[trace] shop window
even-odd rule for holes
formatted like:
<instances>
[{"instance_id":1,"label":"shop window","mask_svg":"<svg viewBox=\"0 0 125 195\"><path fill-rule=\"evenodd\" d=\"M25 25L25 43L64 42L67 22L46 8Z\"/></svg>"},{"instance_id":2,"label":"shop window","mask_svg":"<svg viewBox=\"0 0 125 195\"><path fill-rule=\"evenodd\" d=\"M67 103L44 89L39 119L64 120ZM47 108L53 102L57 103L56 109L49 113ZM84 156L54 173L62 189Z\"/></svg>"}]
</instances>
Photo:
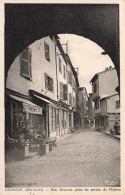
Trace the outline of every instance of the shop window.
<instances>
[{"instance_id":1,"label":"shop window","mask_svg":"<svg viewBox=\"0 0 125 195\"><path fill-rule=\"evenodd\" d=\"M62 66L60 56L59 59L59 72L62 73Z\"/></svg>"},{"instance_id":2,"label":"shop window","mask_svg":"<svg viewBox=\"0 0 125 195\"><path fill-rule=\"evenodd\" d=\"M50 77L45 73L44 72L45 78L45 88L51 91L53 91L53 79Z\"/></svg>"},{"instance_id":3,"label":"shop window","mask_svg":"<svg viewBox=\"0 0 125 195\"><path fill-rule=\"evenodd\" d=\"M53 108L49 108L49 123L50 131L56 131L56 110Z\"/></svg>"},{"instance_id":4,"label":"shop window","mask_svg":"<svg viewBox=\"0 0 125 195\"><path fill-rule=\"evenodd\" d=\"M45 54L45 58L49 61L50 61L50 51L49 46L45 41L44 43Z\"/></svg>"},{"instance_id":5,"label":"shop window","mask_svg":"<svg viewBox=\"0 0 125 195\"><path fill-rule=\"evenodd\" d=\"M23 50L21 54L21 62L20 66L21 64L20 69L20 74L25 77L31 79L32 75L32 71L31 62L32 56L31 49L29 48L27 48Z\"/></svg>"},{"instance_id":6,"label":"shop window","mask_svg":"<svg viewBox=\"0 0 125 195\"><path fill-rule=\"evenodd\" d=\"M116 101L116 109L119 109L120 107L120 100Z\"/></svg>"},{"instance_id":7,"label":"shop window","mask_svg":"<svg viewBox=\"0 0 125 195\"><path fill-rule=\"evenodd\" d=\"M56 110L56 125L59 129L59 110Z\"/></svg>"},{"instance_id":8,"label":"shop window","mask_svg":"<svg viewBox=\"0 0 125 195\"><path fill-rule=\"evenodd\" d=\"M62 119L62 125L63 129L66 129L66 113L63 109L63 113L61 114L63 114Z\"/></svg>"},{"instance_id":9,"label":"shop window","mask_svg":"<svg viewBox=\"0 0 125 195\"><path fill-rule=\"evenodd\" d=\"M23 134L26 127L26 113L23 112L22 103L18 102L20 103L12 101L11 104L11 136L14 138L19 140L20 139L20 135Z\"/></svg>"}]
</instances>

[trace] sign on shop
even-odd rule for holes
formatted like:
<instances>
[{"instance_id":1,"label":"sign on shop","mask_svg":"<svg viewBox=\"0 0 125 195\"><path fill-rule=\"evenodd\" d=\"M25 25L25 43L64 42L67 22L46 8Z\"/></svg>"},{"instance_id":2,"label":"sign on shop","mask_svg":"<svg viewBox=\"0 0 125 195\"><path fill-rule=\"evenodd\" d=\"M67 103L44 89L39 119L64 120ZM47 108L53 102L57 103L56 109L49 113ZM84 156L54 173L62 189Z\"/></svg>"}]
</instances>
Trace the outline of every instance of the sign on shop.
<instances>
[{"instance_id":1,"label":"sign on shop","mask_svg":"<svg viewBox=\"0 0 125 195\"><path fill-rule=\"evenodd\" d=\"M35 106L28 104L23 103L24 112L28 112L29 113L42 115L42 108L40 107Z\"/></svg>"}]
</instances>

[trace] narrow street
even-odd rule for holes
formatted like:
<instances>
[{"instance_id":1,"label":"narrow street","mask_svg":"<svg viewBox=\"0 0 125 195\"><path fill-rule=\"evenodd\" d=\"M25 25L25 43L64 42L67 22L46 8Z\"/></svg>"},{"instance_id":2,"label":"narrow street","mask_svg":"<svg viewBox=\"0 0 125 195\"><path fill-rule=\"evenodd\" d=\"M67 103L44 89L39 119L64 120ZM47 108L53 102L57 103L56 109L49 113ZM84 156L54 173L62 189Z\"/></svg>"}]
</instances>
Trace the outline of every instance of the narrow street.
<instances>
[{"instance_id":1,"label":"narrow street","mask_svg":"<svg viewBox=\"0 0 125 195\"><path fill-rule=\"evenodd\" d=\"M26 159L22 161L10 162L6 163L5 167L6 169L6 187L14 186L16 187L20 186L25 187L37 186L38 187L89 187L120 186L120 145L119 141L109 136L95 130L92 128L88 129L80 130L72 135L66 139L60 144L53 151L48 153L46 156L36 157L30 159Z\"/></svg>"}]
</instances>

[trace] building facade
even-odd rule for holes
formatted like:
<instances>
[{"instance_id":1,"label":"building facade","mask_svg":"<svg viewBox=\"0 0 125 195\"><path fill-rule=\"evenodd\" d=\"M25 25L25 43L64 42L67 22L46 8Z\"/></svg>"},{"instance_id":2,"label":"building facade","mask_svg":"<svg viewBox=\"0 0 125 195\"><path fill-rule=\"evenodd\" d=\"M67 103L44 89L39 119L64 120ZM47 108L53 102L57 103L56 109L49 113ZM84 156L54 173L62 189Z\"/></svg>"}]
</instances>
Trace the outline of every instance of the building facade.
<instances>
[{"instance_id":1,"label":"building facade","mask_svg":"<svg viewBox=\"0 0 125 195\"><path fill-rule=\"evenodd\" d=\"M81 128L85 128L89 126L88 111L88 95L85 87L79 87L78 90L78 95L79 109L80 114L81 118L80 125L81 123Z\"/></svg>"},{"instance_id":2,"label":"building facade","mask_svg":"<svg viewBox=\"0 0 125 195\"><path fill-rule=\"evenodd\" d=\"M59 108L57 105L57 93L56 74L55 51L55 40L50 37L46 37L35 42L21 52L16 58L12 64L8 72L6 83L6 128L7 136L11 137L22 142L26 141L31 143L31 148L37 144L33 140L36 135L51 137L55 135L58 128L58 112Z\"/></svg>"},{"instance_id":3,"label":"building facade","mask_svg":"<svg viewBox=\"0 0 125 195\"><path fill-rule=\"evenodd\" d=\"M106 68L105 71L103 71L94 75L90 82L92 83L93 98L95 111L95 125L96 129L106 130L110 130L114 128L115 122L121 123L120 122L120 113L119 109L120 104L119 96L116 92L115 90L118 85L118 79L117 75L116 70L115 68L109 67L110 68ZM116 109L116 104L119 104L117 107ZM119 103L117 103L118 101Z\"/></svg>"},{"instance_id":4,"label":"building facade","mask_svg":"<svg viewBox=\"0 0 125 195\"><path fill-rule=\"evenodd\" d=\"M54 139L59 137L67 133L73 132L72 129L79 129L79 116L76 101L76 96L79 85L77 74L72 64L68 55L64 53L64 51L59 41L59 36L49 36L34 42L25 49L16 57L9 70L6 81L5 98L5 127L6 139L12 139L18 141L22 143L26 142L29 143L31 150L38 148L40 145L37 141L39 137L42 138Z\"/></svg>"},{"instance_id":5,"label":"building facade","mask_svg":"<svg viewBox=\"0 0 125 195\"><path fill-rule=\"evenodd\" d=\"M114 129L115 122L117 122L120 127L120 103L119 96L118 94L114 94L109 96L108 96L100 99L100 109L101 117L100 115L101 128L103 128L107 130L111 130L110 131ZM98 124L98 119L97 122Z\"/></svg>"},{"instance_id":6,"label":"building facade","mask_svg":"<svg viewBox=\"0 0 125 195\"><path fill-rule=\"evenodd\" d=\"M93 126L94 124L94 106L93 97L92 93L89 93L88 98L88 117L90 124L90 126Z\"/></svg>"}]
</instances>

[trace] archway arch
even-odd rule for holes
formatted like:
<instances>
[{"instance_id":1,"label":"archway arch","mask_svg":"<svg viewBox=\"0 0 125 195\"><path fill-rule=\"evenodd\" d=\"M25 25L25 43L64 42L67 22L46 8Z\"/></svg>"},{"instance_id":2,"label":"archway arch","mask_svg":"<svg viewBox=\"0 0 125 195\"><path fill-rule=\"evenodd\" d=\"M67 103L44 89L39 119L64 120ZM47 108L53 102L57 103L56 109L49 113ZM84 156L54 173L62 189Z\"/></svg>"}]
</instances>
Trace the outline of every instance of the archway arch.
<instances>
[{"instance_id":1,"label":"archway arch","mask_svg":"<svg viewBox=\"0 0 125 195\"><path fill-rule=\"evenodd\" d=\"M120 77L119 72L120 74L119 61L119 6L116 4L109 4L111 5L103 4L5 4L5 77L11 64L17 55L26 47L35 41L43 37L53 34L62 34L66 33L79 35L87 38L95 42L101 47L103 48L106 53L110 56L116 68L118 74L118 78Z\"/></svg>"}]
</instances>

